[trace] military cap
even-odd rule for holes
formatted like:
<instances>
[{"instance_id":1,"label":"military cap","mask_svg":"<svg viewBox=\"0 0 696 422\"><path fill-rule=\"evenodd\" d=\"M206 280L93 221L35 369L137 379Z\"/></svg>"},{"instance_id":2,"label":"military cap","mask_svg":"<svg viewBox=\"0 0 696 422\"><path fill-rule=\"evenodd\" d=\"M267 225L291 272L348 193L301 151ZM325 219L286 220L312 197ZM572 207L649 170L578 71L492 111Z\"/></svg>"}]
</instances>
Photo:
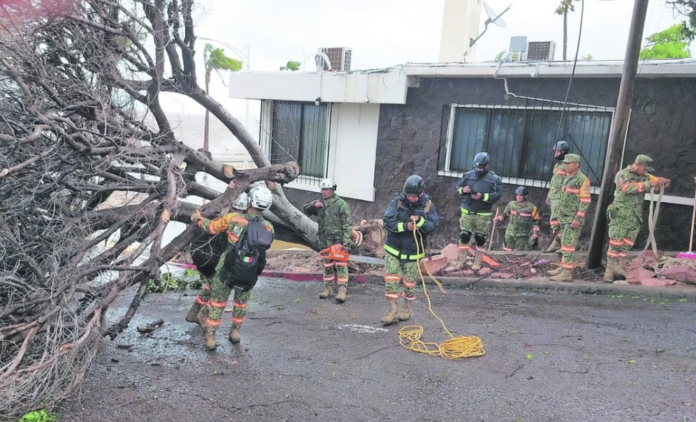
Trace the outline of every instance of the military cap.
<instances>
[{"instance_id":1,"label":"military cap","mask_svg":"<svg viewBox=\"0 0 696 422\"><path fill-rule=\"evenodd\" d=\"M566 163L570 163L579 162L582 160L581 159L580 155L576 154L567 154L564 159L563 162Z\"/></svg>"},{"instance_id":2,"label":"military cap","mask_svg":"<svg viewBox=\"0 0 696 422\"><path fill-rule=\"evenodd\" d=\"M648 156L643 154L640 154L636 156L635 163L644 165L648 171L655 171L655 170L652 166L653 163L653 159Z\"/></svg>"}]
</instances>

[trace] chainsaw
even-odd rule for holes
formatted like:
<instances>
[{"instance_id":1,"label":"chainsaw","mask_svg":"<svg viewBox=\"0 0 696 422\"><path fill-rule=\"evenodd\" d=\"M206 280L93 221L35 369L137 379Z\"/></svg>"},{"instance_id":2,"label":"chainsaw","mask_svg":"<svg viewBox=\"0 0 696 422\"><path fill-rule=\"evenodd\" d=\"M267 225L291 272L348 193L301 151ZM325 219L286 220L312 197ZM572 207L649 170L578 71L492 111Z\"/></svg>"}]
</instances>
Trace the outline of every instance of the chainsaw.
<instances>
[{"instance_id":1,"label":"chainsaw","mask_svg":"<svg viewBox=\"0 0 696 422\"><path fill-rule=\"evenodd\" d=\"M384 265L385 263L384 259L356 255L352 255L341 245L337 244L319 251L319 258L333 260L343 262L352 261L358 263L364 263L378 265Z\"/></svg>"}]
</instances>

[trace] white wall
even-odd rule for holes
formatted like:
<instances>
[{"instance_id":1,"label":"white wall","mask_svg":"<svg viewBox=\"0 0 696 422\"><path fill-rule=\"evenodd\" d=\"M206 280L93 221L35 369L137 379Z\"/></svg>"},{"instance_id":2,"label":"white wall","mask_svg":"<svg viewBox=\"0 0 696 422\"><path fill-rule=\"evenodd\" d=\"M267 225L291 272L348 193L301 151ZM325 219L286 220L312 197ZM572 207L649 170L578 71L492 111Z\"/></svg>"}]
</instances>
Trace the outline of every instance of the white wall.
<instances>
[{"instance_id":1,"label":"white wall","mask_svg":"<svg viewBox=\"0 0 696 422\"><path fill-rule=\"evenodd\" d=\"M379 115L380 106L376 104L354 104L344 103L333 105L329 160L329 174L332 175L338 186L337 192L340 196L374 202L374 183Z\"/></svg>"},{"instance_id":2,"label":"white wall","mask_svg":"<svg viewBox=\"0 0 696 422\"><path fill-rule=\"evenodd\" d=\"M445 0L443 14L439 61L442 62L475 62L476 46L470 47L470 39L475 39L478 34L479 24L481 13L481 0Z\"/></svg>"}]
</instances>

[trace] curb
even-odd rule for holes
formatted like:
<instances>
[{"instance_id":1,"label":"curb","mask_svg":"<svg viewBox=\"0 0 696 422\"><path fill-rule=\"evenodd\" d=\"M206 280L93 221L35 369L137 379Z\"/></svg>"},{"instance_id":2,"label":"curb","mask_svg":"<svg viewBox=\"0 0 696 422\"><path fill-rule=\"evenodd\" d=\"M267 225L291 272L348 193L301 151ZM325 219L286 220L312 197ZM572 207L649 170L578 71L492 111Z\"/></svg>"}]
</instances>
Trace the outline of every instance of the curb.
<instances>
[{"instance_id":1,"label":"curb","mask_svg":"<svg viewBox=\"0 0 696 422\"><path fill-rule=\"evenodd\" d=\"M570 283L551 282L545 279L509 280L486 278L437 277L443 286L455 289L495 289L513 291L544 292L549 293L602 295L641 295L659 297L691 297L696 298L696 288L688 286L678 286L655 288L640 286L596 283L583 281L577 281ZM307 282L322 281L324 274L310 272L296 273L277 271L265 271L260 275L264 277L284 279L299 282ZM350 274L351 283L380 285L384 282L382 276L374 275L358 275ZM434 286L433 281L426 281L429 286Z\"/></svg>"}]
</instances>

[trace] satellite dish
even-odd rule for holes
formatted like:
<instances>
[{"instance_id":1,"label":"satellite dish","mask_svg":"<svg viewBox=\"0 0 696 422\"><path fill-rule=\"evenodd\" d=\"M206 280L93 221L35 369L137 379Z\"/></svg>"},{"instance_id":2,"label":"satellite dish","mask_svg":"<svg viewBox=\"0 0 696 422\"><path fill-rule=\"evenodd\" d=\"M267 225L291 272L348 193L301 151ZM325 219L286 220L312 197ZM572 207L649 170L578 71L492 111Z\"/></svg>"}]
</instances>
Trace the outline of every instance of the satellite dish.
<instances>
[{"instance_id":1,"label":"satellite dish","mask_svg":"<svg viewBox=\"0 0 696 422\"><path fill-rule=\"evenodd\" d=\"M490 23L495 23L497 26L505 28L507 24L501 18L502 14L506 12L509 8L504 11L501 15L497 15L489 5L484 1L483 3L484 9L489 18L486 22L486 25Z\"/></svg>"},{"instance_id":2,"label":"satellite dish","mask_svg":"<svg viewBox=\"0 0 696 422\"><path fill-rule=\"evenodd\" d=\"M509 10L511 6L508 6L503 12L499 14L495 13L491 7L484 1L483 3L484 9L489 18L485 22L485 26L483 32L474 39L470 39L470 47L474 45L486 32L489 24L493 23L500 27L506 27L506 22L500 17Z\"/></svg>"}]
</instances>

